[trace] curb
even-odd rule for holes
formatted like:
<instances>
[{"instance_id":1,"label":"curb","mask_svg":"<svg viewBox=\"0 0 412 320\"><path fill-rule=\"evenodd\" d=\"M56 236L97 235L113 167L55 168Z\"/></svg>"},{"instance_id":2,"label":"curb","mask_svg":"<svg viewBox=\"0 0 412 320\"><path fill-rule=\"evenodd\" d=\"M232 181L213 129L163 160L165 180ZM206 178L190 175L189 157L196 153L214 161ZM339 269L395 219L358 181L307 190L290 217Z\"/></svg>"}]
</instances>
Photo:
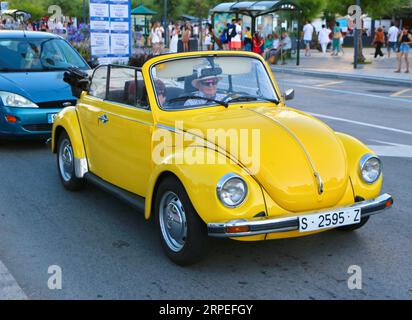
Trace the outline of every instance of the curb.
<instances>
[{"instance_id":1,"label":"curb","mask_svg":"<svg viewBox=\"0 0 412 320\"><path fill-rule=\"evenodd\" d=\"M288 74L301 75L316 77L321 78L336 79L366 82L376 84L380 84L397 86L412 87L412 80L393 79L389 78L368 76L358 75L345 74L341 73L332 73L326 72L312 71L303 69L295 70L297 69L292 69L277 67L271 67L271 70L275 72L279 72Z\"/></svg>"},{"instance_id":2,"label":"curb","mask_svg":"<svg viewBox=\"0 0 412 320\"><path fill-rule=\"evenodd\" d=\"M16 281L14 277L10 273L5 265L0 261L0 300L27 300L28 298Z\"/></svg>"}]
</instances>

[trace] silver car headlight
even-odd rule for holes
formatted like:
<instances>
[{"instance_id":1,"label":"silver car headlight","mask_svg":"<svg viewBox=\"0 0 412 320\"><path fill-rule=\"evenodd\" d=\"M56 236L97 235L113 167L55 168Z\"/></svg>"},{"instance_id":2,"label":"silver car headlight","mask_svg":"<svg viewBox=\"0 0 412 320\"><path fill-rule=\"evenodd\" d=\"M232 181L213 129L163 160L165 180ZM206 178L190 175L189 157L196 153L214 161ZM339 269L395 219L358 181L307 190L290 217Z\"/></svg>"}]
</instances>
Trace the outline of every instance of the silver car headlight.
<instances>
[{"instance_id":1,"label":"silver car headlight","mask_svg":"<svg viewBox=\"0 0 412 320\"><path fill-rule=\"evenodd\" d=\"M230 208L235 208L241 205L244 201L246 197L248 192L248 188L246 182L239 176L233 173L229 173L222 177L219 181L217 185L217 195L222 204Z\"/></svg>"},{"instance_id":2,"label":"silver car headlight","mask_svg":"<svg viewBox=\"0 0 412 320\"><path fill-rule=\"evenodd\" d=\"M360 174L363 181L369 184L372 184L376 182L379 178L382 172L382 167L381 160L375 155L370 154L366 154L361 158L360 163Z\"/></svg>"},{"instance_id":3,"label":"silver car headlight","mask_svg":"<svg viewBox=\"0 0 412 320\"><path fill-rule=\"evenodd\" d=\"M38 105L37 105L31 101L24 97L17 94L4 91L0 91L0 98L2 101L3 105L8 107L29 108L38 108Z\"/></svg>"}]
</instances>

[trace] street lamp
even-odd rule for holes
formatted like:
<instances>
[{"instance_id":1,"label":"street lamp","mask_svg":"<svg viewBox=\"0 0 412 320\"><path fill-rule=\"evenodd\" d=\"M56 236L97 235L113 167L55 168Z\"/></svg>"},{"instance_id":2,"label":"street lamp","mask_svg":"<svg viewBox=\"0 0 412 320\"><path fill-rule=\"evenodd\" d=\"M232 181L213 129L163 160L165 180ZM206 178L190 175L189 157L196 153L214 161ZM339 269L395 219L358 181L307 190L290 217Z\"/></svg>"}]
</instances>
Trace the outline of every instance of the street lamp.
<instances>
[{"instance_id":1,"label":"street lamp","mask_svg":"<svg viewBox=\"0 0 412 320\"><path fill-rule=\"evenodd\" d=\"M354 69L357 69L358 61L358 49L359 35L358 33L363 31L357 28L358 21L356 21L357 23L355 24L354 43ZM356 0L356 5L359 9L360 7L360 0ZM357 17L361 18L361 13L357 13ZM362 23L361 19L360 22L362 25Z\"/></svg>"},{"instance_id":2,"label":"street lamp","mask_svg":"<svg viewBox=\"0 0 412 320\"><path fill-rule=\"evenodd\" d=\"M167 16L168 4L168 0L164 0L163 4L164 6L163 10L164 12L163 25L165 36L165 46L168 46L168 39L169 39L167 23Z\"/></svg>"},{"instance_id":3,"label":"street lamp","mask_svg":"<svg viewBox=\"0 0 412 320\"><path fill-rule=\"evenodd\" d=\"M83 0L83 22L85 25L86 21L86 0Z\"/></svg>"}]
</instances>

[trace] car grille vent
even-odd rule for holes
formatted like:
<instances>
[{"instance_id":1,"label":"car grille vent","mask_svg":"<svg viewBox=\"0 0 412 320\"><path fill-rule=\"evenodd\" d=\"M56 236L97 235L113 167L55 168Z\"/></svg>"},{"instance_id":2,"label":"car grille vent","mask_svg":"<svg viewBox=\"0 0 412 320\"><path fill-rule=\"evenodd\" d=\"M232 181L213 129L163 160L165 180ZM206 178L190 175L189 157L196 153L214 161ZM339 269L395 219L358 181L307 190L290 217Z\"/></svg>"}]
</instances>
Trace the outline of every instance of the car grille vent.
<instances>
[{"instance_id":1,"label":"car grille vent","mask_svg":"<svg viewBox=\"0 0 412 320\"><path fill-rule=\"evenodd\" d=\"M34 131L32 132L41 131L51 131L52 129L52 124L34 124L30 125L23 125L23 128L28 131Z\"/></svg>"},{"instance_id":2,"label":"car grille vent","mask_svg":"<svg viewBox=\"0 0 412 320\"><path fill-rule=\"evenodd\" d=\"M50 101L46 102L36 103L39 107L40 108L63 108L69 106L69 104L70 102L70 105L75 106L76 104L76 100L63 100L59 101Z\"/></svg>"}]
</instances>

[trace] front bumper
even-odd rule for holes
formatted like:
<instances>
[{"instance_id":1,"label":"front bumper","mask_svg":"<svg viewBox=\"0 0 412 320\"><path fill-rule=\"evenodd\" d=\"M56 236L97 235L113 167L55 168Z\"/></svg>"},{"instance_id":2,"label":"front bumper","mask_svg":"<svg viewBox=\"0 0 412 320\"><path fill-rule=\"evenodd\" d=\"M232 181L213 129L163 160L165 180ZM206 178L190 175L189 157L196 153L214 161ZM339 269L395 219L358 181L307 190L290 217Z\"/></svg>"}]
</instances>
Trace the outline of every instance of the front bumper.
<instances>
[{"instance_id":1,"label":"front bumper","mask_svg":"<svg viewBox=\"0 0 412 320\"><path fill-rule=\"evenodd\" d=\"M295 231L299 230L299 216L311 214L320 213L321 211L315 212L305 212L297 216L282 218L275 218L265 217L259 218L234 220L222 223L208 223L208 235L214 237L243 237L264 234L274 233ZM348 206L341 208L335 208L337 210L354 207L361 208L361 217L363 218L377 213L392 206L393 202L392 196L386 193L374 199L354 203L353 205ZM246 229L249 231L238 232L237 230L243 230ZM326 211L331 211L330 209Z\"/></svg>"},{"instance_id":2,"label":"front bumper","mask_svg":"<svg viewBox=\"0 0 412 320\"><path fill-rule=\"evenodd\" d=\"M0 138L19 138L28 137L32 138L39 137L50 137L51 134L52 124L48 122L48 115L58 113L62 108L15 108L0 106ZM15 122L8 122L6 119L7 114L14 117L18 120Z\"/></svg>"}]
</instances>

